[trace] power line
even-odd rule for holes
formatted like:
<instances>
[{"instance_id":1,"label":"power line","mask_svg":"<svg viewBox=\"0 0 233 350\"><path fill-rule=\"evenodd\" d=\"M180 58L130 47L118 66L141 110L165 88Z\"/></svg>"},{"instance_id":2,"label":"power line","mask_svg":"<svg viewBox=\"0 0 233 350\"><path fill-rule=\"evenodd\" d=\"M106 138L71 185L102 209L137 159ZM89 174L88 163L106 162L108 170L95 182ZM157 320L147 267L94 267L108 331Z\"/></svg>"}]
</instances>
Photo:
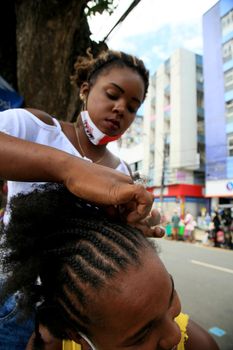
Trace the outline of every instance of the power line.
<instances>
[{"instance_id":1,"label":"power line","mask_svg":"<svg viewBox=\"0 0 233 350\"><path fill-rule=\"evenodd\" d=\"M128 8L116 23L104 38L103 41L104 42L106 41L108 37L112 32L119 24L120 23L124 21L125 19L134 8L138 5L141 0L134 0Z\"/></svg>"}]
</instances>

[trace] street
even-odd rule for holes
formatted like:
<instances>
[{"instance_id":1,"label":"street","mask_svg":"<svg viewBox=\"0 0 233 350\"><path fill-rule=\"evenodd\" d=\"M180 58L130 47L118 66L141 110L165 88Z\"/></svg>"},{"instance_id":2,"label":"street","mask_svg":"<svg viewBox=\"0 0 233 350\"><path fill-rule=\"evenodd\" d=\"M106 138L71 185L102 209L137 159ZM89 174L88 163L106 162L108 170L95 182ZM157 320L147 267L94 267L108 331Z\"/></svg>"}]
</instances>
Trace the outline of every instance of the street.
<instances>
[{"instance_id":1,"label":"street","mask_svg":"<svg viewBox=\"0 0 233 350\"><path fill-rule=\"evenodd\" d=\"M203 247L200 243L194 244L161 239L157 241L161 251L159 254L168 270L173 276L176 288L180 296L183 312L188 313L190 317L208 331L213 327L214 335L212 334L219 346L221 350L233 350L233 251L223 249Z\"/></svg>"}]
</instances>

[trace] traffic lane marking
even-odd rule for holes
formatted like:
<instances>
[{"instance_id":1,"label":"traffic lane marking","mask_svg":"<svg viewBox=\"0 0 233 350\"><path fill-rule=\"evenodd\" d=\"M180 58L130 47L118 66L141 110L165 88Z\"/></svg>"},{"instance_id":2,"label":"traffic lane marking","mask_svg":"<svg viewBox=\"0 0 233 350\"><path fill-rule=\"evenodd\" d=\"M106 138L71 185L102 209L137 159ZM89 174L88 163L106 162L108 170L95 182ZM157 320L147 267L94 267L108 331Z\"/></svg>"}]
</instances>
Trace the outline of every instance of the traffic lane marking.
<instances>
[{"instance_id":1,"label":"traffic lane marking","mask_svg":"<svg viewBox=\"0 0 233 350\"><path fill-rule=\"evenodd\" d=\"M221 329L218 327L213 327L209 329L209 333L211 333L219 337L221 337L227 333L222 329Z\"/></svg>"},{"instance_id":2,"label":"traffic lane marking","mask_svg":"<svg viewBox=\"0 0 233 350\"><path fill-rule=\"evenodd\" d=\"M218 266L206 263L196 260L191 260L191 263L206 267L207 267L221 271L226 272L233 274L233 270L231 269Z\"/></svg>"}]
</instances>

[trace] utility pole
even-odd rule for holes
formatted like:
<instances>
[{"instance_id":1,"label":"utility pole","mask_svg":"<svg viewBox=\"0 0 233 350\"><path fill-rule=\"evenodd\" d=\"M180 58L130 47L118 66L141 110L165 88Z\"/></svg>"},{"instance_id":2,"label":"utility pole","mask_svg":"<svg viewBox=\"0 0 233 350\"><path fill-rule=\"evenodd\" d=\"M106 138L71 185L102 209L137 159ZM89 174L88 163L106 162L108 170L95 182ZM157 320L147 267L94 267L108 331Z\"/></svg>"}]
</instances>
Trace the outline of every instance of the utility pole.
<instances>
[{"instance_id":1,"label":"utility pole","mask_svg":"<svg viewBox=\"0 0 233 350\"><path fill-rule=\"evenodd\" d=\"M160 196L161 210L163 210L164 191L165 179L165 174L166 158L167 153L166 150L166 142L167 136L166 133L163 137L163 151L162 172L161 179L160 192Z\"/></svg>"}]
</instances>

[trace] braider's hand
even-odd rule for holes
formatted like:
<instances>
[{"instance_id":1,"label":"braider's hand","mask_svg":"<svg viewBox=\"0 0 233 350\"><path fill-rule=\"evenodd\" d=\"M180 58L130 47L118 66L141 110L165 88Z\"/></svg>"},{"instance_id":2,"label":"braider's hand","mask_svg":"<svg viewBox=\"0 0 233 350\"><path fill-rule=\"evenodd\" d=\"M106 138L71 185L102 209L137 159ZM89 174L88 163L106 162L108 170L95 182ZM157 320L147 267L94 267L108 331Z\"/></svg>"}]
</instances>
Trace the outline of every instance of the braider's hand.
<instances>
[{"instance_id":1,"label":"braider's hand","mask_svg":"<svg viewBox=\"0 0 233 350\"><path fill-rule=\"evenodd\" d=\"M134 184L132 183L126 187L120 186L115 194L116 202L118 205L118 209L122 218L127 222L131 224L135 224L140 222L146 218L147 218L151 210L153 202L153 195L145 189L145 187L139 184Z\"/></svg>"},{"instance_id":2,"label":"braider's hand","mask_svg":"<svg viewBox=\"0 0 233 350\"><path fill-rule=\"evenodd\" d=\"M161 226L160 227L161 221L161 217L159 211L155 209L153 209L147 217L139 222L132 225L140 230L141 230L145 237L152 237L159 238L163 237L165 233L165 229Z\"/></svg>"},{"instance_id":3,"label":"braider's hand","mask_svg":"<svg viewBox=\"0 0 233 350\"><path fill-rule=\"evenodd\" d=\"M119 207L119 205L124 213L125 220L129 223L135 223L144 219L149 215L153 201L153 195L145 189L143 185L139 184L134 184L130 176L128 176L110 168L79 159L78 160L73 157L71 162L66 165L62 181L68 189L71 192L79 197L98 205L111 206L111 211L117 215Z\"/></svg>"}]
</instances>

